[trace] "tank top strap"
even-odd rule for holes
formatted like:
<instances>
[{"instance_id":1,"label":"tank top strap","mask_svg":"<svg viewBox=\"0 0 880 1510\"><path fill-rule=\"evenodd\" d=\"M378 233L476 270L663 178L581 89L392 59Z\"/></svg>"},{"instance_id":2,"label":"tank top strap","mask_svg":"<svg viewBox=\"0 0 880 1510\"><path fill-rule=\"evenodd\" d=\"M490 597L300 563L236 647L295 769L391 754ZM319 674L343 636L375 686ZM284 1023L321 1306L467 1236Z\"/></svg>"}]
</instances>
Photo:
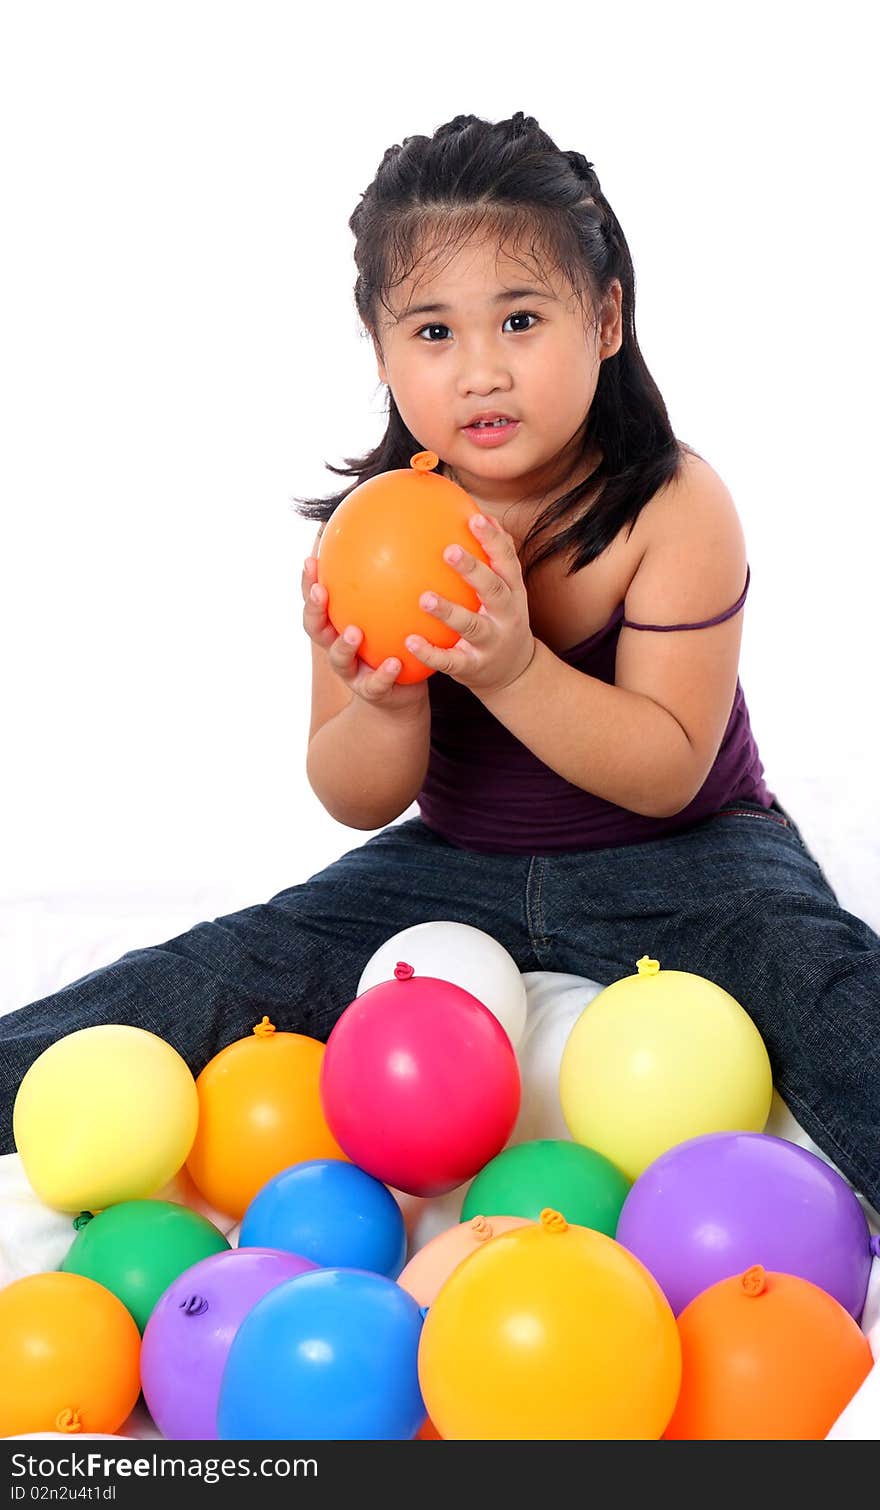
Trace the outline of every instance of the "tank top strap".
<instances>
[{"instance_id":1,"label":"tank top strap","mask_svg":"<svg viewBox=\"0 0 880 1510\"><path fill-rule=\"evenodd\" d=\"M688 623L665 625L636 623L624 617L622 621L622 627L658 632L665 632L700 629L715 626L734 616L744 605L748 591L750 580L750 568L747 564L747 571L744 589L737 602L720 614L700 623Z\"/></svg>"}]
</instances>

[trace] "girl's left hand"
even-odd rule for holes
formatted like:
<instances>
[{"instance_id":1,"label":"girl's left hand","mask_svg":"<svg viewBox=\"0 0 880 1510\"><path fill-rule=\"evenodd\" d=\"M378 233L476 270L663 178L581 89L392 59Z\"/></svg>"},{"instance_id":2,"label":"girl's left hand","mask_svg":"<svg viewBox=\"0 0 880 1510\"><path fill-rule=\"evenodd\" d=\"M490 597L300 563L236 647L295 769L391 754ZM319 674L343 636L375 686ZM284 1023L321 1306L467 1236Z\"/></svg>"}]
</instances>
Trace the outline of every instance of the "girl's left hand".
<instances>
[{"instance_id":1,"label":"girl's left hand","mask_svg":"<svg viewBox=\"0 0 880 1510\"><path fill-rule=\"evenodd\" d=\"M477 613L430 592L421 594L419 606L457 631L461 637L450 649L435 647L416 634L406 638L406 648L429 668L444 672L479 695L501 690L519 677L531 663L537 646L530 628L527 595L513 538L491 517L476 515L468 522L474 534L482 543L490 562L488 566L457 545L446 547L443 558L471 585L482 603Z\"/></svg>"}]
</instances>

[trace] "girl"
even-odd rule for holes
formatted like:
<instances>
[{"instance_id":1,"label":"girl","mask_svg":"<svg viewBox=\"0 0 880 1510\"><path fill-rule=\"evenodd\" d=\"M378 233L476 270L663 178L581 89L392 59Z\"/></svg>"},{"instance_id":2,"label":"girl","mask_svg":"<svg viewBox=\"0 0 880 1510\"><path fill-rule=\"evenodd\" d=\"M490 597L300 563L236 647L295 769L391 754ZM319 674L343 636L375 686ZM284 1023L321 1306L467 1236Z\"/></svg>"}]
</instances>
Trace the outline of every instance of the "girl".
<instances>
[{"instance_id":1,"label":"girl","mask_svg":"<svg viewBox=\"0 0 880 1510\"><path fill-rule=\"evenodd\" d=\"M389 424L377 449L335 472L361 482L431 448L475 503L471 528L490 564L459 548L445 557L479 594L476 615L424 590L423 607L460 636L450 650L416 636L408 648L435 675L402 687L397 660L372 670L358 659L361 627L333 630L312 556L302 571L303 625L312 642L313 690L306 772L314 791L334 818L355 829L380 831L308 880L262 903L135 952L0 1021L2 1148L11 1148L10 1109L27 1066L60 1035L97 1022L129 1022L161 1034L196 1071L267 1011L278 1026L326 1039L373 952L395 932L431 918L468 922L501 942L523 970L575 972L605 984L631 973L642 954L717 982L743 1005L764 1037L778 1090L807 1132L877 1208L880 1204L880 940L862 920L843 910L793 820L766 785L737 672L748 565L737 513L723 481L697 453L677 440L635 337L633 268L625 237L591 166L579 152L561 152L531 116L494 123L467 115L389 149L349 223L356 237L356 302L389 392ZM298 499L305 516L326 522L350 487L327 499ZM415 799L420 816L395 822Z\"/></svg>"}]
</instances>

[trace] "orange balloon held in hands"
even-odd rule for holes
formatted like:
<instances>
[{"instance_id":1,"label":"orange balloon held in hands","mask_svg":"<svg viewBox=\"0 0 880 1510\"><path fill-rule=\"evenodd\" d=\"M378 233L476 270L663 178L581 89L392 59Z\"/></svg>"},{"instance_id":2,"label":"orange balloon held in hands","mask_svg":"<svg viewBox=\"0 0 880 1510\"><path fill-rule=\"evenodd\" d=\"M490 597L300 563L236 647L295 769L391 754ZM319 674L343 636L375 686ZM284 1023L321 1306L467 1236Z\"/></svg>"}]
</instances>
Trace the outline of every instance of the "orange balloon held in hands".
<instances>
[{"instance_id":1,"label":"orange balloon held in hands","mask_svg":"<svg viewBox=\"0 0 880 1510\"><path fill-rule=\"evenodd\" d=\"M823 1440L872 1368L870 1345L852 1317L834 1297L805 1279L779 1272L768 1272L758 1265L739 1275L718 1282L695 1297L680 1314L677 1323L682 1345L682 1382L677 1404L664 1436L668 1439L703 1440Z\"/></svg>"},{"instance_id":2,"label":"orange balloon held in hands","mask_svg":"<svg viewBox=\"0 0 880 1510\"><path fill-rule=\"evenodd\" d=\"M185 1166L200 1194L217 1210L240 1219L256 1193L273 1177L295 1163L324 1158L349 1161L328 1128L321 1103L318 1083L326 1045L306 1035L277 1031L265 1015L250 1035L226 1047L208 1063L196 1079L200 1118L195 1139Z\"/></svg>"},{"instance_id":3,"label":"orange balloon held in hands","mask_svg":"<svg viewBox=\"0 0 880 1510\"><path fill-rule=\"evenodd\" d=\"M322 532L317 560L317 580L328 592L327 616L340 635L351 624L364 631L358 657L375 669L387 658L396 657L402 666L396 681L402 685L417 683L434 673L406 648L405 636L418 633L433 645L448 649L459 641L459 633L420 607L419 596L429 590L476 613L481 605L477 593L443 557L445 547L457 543L486 565L489 557L469 529L468 521L480 510L463 488L434 471L439 459L432 451L414 454L409 467L384 472L359 485L338 506Z\"/></svg>"}]
</instances>

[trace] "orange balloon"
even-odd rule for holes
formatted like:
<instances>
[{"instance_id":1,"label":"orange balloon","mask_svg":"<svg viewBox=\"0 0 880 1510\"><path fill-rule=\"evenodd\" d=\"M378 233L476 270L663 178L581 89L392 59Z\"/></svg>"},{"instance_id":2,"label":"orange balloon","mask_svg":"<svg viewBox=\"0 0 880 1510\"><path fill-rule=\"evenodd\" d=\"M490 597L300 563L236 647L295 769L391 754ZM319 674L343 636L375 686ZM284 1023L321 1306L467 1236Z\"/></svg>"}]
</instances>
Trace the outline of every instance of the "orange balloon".
<instances>
[{"instance_id":1,"label":"orange balloon","mask_svg":"<svg viewBox=\"0 0 880 1510\"><path fill-rule=\"evenodd\" d=\"M0 1437L54 1431L112 1436L133 1410L140 1392L140 1336L135 1322L121 1301L103 1286L81 1275L56 1271L23 1278L0 1290Z\"/></svg>"},{"instance_id":2,"label":"orange balloon","mask_svg":"<svg viewBox=\"0 0 880 1510\"><path fill-rule=\"evenodd\" d=\"M824 1439L871 1369L873 1360L869 1344L851 1315L830 1294L802 1278L757 1267L717 1283L693 1299L677 1318L682 1347L682 1381L678 1402L665 1433L666 1439L741 1440Z\"/></svg>"},{"instance_id":3,"label":"orange balloon","mask_svg":"<svg viewBox=\"0 0 880 1510\"><path fill-rule=\"evenodd\" d=\"M442 1286L460 1263L495 1236L518 1227L531 1224L528 1218L495 1215L491 1219L478 1215L437 1235L422 1247L409 1261L397 1279L398 1285L412 1295L420 1306L431 1306Z\"/></svg>"},{"instance_id":4,"label":"orange balloon","mask_svg":"<svg viewBox=\"0 0 880 1510\"><path fill-rule=\"evenodd\" d=\"M416 1435L415 1440L444 1440L428 1416Z\"/></svg>"},{"instance_id":5,"label":"orange balloon","mask_svg":"<svg viewBox=\"0 0 880 1510\"><path fill-rule=\"evenodd\" d=\"M434 452L418 452L411 460L410 468L394 469L371 478L354 489L337 508L322 532L317 561L317 581L328 590L328 617L339 634L351 623L364 632L358 657L375 669L392 655L401 661L398 684L414 684L434 673L406 649L405 637L415 632L437 647L449 648L459 640L458 632L419 606L420 595L427 590L478 613L481 599L463 577L442 558L445 547L456 542L486 565L488 556L467 525L479 508L464 489L433 471L439 460Z\"/></svg>"},{"instance_id":6,"label":"orange balloon","mask_svg":"<svg viewBox=\"0 0 880 1510\"><path fill-rule=\"evenodd\" d=\"M326 1158L350 1161L331 1133L324 1116L319 1089L321 1065L326 1045L309 1036L277 1031L266 1016L250 1035L226 1047L207 1064L195 1081L199 1104L199 1127L185 1167L198 1191L215 1209L240 1219L258 1190L282 1170L302 1161Z\"/></svg>"}]
</instances>

